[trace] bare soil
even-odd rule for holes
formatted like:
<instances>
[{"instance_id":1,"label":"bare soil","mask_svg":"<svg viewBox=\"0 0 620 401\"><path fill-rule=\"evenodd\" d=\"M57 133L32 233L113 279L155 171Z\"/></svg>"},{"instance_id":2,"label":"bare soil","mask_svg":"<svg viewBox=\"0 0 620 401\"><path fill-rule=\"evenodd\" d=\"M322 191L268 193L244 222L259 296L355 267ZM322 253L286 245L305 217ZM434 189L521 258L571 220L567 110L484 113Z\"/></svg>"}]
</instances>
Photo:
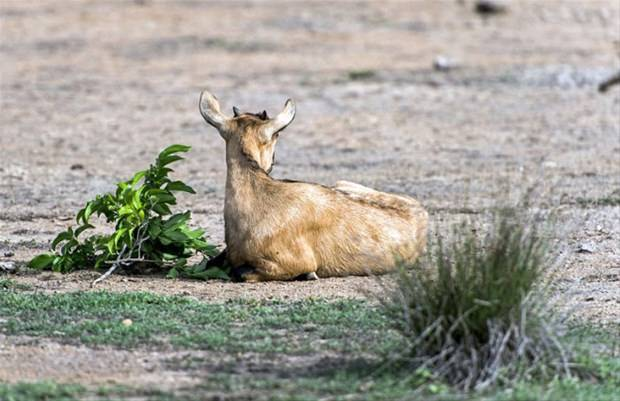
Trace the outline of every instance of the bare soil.
<instances>
[{"instance_id":1,"label":"bare soil","mask_svg":"<svg viewBox=\"0 0 620 401\"><path fill-rule=\"evenodd\" d=\"M343 178L382 190L414 195L429 209L434 229L466 216L475 219L507 192L504 182L517 194L528 181L552 188L545 200L562 204L562 224L574 228L566 233L566 260L557 279L558 291L580 318L601 323L620 322L620 87L599 95L596 85L620 69L620 4L616 1L510 1L507 13L483 18L473 12L473 1L359 2L150 2L32 1L2 0L0 12L0 261L21 264L46 248L56 232L67 226L82 203L149 164L160 149L175 142L194 147L176 173L199 193L182 199L180 209L192 209L195 224L205 228L214 244L223 242L224 144L218 134L204 123L197 109L198 92L206 86L218 96L227 111L235 104L240 110L278 112L288 96L297 100L297 119L280 137L274 176L329 184ZM135 290L191 295L207 301L240 298L356 297L379 288L373 279L355 277L308 282L241 284L114 276L99 288L116 291ZM62 380L62 371L76 366L52 365L41 375L23 354L52 363L56 355L80 355L81 348L30 347L3 337L2 357L11 359L24 379L48 376ZM82 272L63 276L47 273L13 275L16 280L46 291L86 290L95 273ZM442 54L453 64L448 71L433 70L433 60ZM139 370L145 366L128 362L122 369ZM10 372L0 369L0 381L10 379ZM140 359L142 355L129 355L114 360ZM122 373L111 379L124 382ZM92 371L87 382L100 374Z\"/></svg>"}]
</instances>

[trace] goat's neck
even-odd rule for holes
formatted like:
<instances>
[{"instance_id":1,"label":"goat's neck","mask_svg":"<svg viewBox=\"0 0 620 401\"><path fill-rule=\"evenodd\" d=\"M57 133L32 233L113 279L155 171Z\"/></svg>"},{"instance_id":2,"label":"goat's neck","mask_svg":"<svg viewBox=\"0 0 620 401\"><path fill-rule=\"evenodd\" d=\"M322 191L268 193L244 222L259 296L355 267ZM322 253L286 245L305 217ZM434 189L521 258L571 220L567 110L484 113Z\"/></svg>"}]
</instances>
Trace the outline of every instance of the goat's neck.
<instances>
[{"instance_id":1,"label":"goat's neck","mask_svg":"<svg viewBox=\"0 0 620 401\"><path fill-rule=\"evenodd\" d=\"M256 214L256 210L260 205L258 198L261 191L260 189L264 183L265 179L269 179L266 173L249 160L243 157L227 157L227 175L225 197L225 219L235 216L241 217Z\"/></svg>"}]
</instances>

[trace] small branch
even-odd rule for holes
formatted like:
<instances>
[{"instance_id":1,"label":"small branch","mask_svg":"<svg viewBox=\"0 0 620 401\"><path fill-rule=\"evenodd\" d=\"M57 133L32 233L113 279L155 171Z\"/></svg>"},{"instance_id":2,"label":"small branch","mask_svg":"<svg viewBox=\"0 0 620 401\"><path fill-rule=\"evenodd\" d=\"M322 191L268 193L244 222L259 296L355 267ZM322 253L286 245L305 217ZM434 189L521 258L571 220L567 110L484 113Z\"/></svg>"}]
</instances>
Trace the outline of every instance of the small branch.
<instances>
[{"instance_id":1,"label":"small branch","mask_svg":"<svg viewBox=\"0 0 620 401\"><path fill-rule=\"evenodd\" d=\"M141 258L123 258L123 259L112 261L107 261L103 263L108 264L116 264L125 265L129 263L143 262L148 263L159 263L158 261Z\"/></svg>"},{"instance_id":2,"label":"small branch","mask_svg":"<svg viewBox=\"0 0 620 401\"><path fill-rule=\"evenodd\" d=\"M114 272L121 264L122 257L127 249L127 245L125 244L122 249L120 253L118 255L116 260L108 270L98 278L92 282L90 287L92 288L93 287L100 282L104 280Z\"/></svg>"},{"instance_id":3,"label":"small branch","mask_svg":"<svg viewBox=\"0 0 620 401\"><path fill-rule=\"evenodd\" d=\"M91 283L91 288L111 275L119 266L137 262L155 262L150 260L146 260L141 257L142 244L150 238L148 235L143 238L144 232L146 228L146 223L143 223L137 230L137 237L129 251L126 244L124 244L115 261L107 261L106 264L111 264L111 267L102 275ZM131 257L137 248L138 258L133 258Z\"/></svg>"},{"instance_id":4,"label":"small branch","mask_svg":"<svg viewBox=\"0 0 620 401\"><path fill-rule=\"evenodd\" d=\"M618 84L620 84L620 72L618 72L605 80L599 84L598 88L599 92L603 93L607 91L611 86Z\"/></svg>"}]
</instances>

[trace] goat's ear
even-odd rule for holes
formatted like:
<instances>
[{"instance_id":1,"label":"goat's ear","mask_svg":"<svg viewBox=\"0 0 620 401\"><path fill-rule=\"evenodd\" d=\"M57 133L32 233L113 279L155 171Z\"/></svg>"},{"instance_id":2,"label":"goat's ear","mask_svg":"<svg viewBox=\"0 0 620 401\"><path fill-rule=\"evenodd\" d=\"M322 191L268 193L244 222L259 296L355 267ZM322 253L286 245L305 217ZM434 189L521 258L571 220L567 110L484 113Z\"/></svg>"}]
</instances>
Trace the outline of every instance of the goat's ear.
<instances>
[{"instance_id":1,"label":"goat's ear","mask_svg":"<svg viewBox=\"0 0 620 401\"><path fill-rule=\"evenodd\" d=\"M218 101L216 97L206 90L205 90L200 94L199 108L202 115L205 121L220 131L228 119L220 110L220 106Z\"/></svg>"},{"instance_id":2,"label":"goat's ear","mask_svg":"<svg viewBox=\"0 0 620 401\"><path fill-rule=\"evenodd\" d=\"M287 127L294 119L296 112L295 104L293 100L288 99L285 104L284 109L275 117L268 122L265 127L263 133L264 136L267 141L271 140L274 134L275 134Z\"/></svg>"}]
</instances>

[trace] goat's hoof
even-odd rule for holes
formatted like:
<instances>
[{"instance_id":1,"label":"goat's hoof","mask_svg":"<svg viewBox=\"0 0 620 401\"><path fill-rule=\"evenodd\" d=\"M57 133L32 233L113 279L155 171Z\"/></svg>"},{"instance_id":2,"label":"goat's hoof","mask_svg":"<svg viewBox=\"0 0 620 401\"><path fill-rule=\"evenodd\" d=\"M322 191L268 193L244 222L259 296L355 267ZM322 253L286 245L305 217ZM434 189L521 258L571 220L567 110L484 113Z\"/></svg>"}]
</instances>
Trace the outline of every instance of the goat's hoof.
<instances>
[{"instance_id":1,"label":"goat's hoof","mask_svg":"<svg viewBox=\"0 0 620 401\"><path fill-rule=\"evenodd\" d=\"M308 273L302 274L297 277L296 276L296 280L305 281L312 281L320 279L316 273L317 272L312 272Z\"/></svg>"},{"instance_id":2,"label":"goat's hoof","mask_svg":"<svg viewBox=\"0 0 620 401\"><path fill-rule=\"evenodd\" d=\"M231 277L233 281L238 282L256 282L260 281L259 277L254 268L246 265L242 265L231 270Z\"/></svg>"},{"instance_id":3,"label":"goat's hoof","mask_svg":"<svg viewBox=\"0 0 620 401\"><path fill-rule=\"evenodd\" d=\"M311 281L317 280L319 279L318 274L317 276L316 272L306 273L306 280L313 280Z\"/></svg>"}]
</instances>

